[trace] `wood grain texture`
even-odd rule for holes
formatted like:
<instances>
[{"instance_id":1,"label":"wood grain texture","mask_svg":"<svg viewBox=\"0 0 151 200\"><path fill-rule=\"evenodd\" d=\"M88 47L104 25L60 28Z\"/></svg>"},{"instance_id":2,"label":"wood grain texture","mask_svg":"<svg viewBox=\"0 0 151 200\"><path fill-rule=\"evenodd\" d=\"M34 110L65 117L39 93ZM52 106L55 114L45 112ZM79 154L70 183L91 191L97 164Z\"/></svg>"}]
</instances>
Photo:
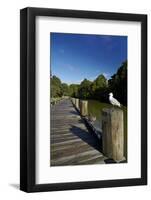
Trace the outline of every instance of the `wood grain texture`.
<instances>
[{"instance_id":1,"label":"wood grain texture","mask_svg":"<svg viewBox=\"0 0 151 200\"><path fill-rule=\"evenodd\" d=\"M103 153L110 158L115 159L113 160L118 161L125 160L124 155L124 135L123 114L123 110L122 110L118 108L107 108L102 110L102 122L103 148Z\"/></svg>"},{"instance_id":2,"label":"wood grain texture","mask_svg":"<svg viewBox=\"0 0 151 200\"><path fill-rule=\"evenodd\" d=\"M88 114L88 101L84 100L80 100L80 112L82 116L87 116Z\"/></svg>"},{"instance_id":3,"label":"wood grain texture","mask_svg":"<svg viewBox=\"0 0 151 200\"><path fill-rule=\"evenodd\" d=\"M75 109L72 104L70 100L64 99L66 100L62 100L59 104L54 105L51 109L51 135L50 144L51 148L50 149L51 153L50 164L52 166L75 165L88 164L97 164L106 163L103 161L107 158L100 152L101 146L100 142L92 132L88 131L87 127L85 126L84 122Z\"/></svg>"}]
</instances>

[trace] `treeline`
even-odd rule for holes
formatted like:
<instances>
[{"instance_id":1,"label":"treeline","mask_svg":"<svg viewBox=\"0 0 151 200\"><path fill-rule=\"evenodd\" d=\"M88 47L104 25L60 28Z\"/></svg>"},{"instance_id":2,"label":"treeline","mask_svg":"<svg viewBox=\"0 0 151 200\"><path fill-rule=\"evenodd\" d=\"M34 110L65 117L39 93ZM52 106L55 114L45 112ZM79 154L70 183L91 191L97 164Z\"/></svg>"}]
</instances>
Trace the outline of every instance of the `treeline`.
<instances>
[{"instance_id":1,"label":"treeline","mask_svg":"<svg viewBox=\"0 0 151 200\"><path fill-rule=\"evenodd\" d=\"M111 79L107 80L103 74L99 75L94 81L92 81L85 79L79 84L71 84L69 85L65 83L62 83L60 79L58 77L54 76L51 77L51 97L55 97L69 96L84 99L95 99L104 102L108 102L108 96L109 92L113 92L114 96L124 105L127 105L127 61L124 61L117 71L117 73L112 76Z\"/></svg>"}]
</instances>

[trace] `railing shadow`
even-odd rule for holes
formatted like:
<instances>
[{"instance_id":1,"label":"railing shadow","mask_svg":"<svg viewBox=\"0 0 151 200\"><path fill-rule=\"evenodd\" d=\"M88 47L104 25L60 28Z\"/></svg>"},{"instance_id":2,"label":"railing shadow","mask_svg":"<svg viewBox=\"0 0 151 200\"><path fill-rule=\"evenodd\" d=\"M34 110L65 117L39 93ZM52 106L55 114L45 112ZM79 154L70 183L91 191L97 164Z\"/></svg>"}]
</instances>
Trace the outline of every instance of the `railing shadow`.
<instances>
[{"instance_id":1,"label":"railing shadow","mask_svg":"<svg viewBox=\"0 0 151 200\"><path fill-rule=\"evenodd\" d=\"M101 141L98 140L95 135L91 135L93 134L88 131L86 131L82 129L79 127L72 125L71 126L70 131L75 135L77 136L89 145L100 152L101 152L102 146Z\"/></svg>"},{"instance_id":2,"label":"railing shadow","mask_svg":"<svg viewBox=\"0 0 151 200\"><path fill-rule=\"evenodd\" d=\"M70 111L70 113L75 115L79 115L77 111Z\"/></svg>"}]
</instances>

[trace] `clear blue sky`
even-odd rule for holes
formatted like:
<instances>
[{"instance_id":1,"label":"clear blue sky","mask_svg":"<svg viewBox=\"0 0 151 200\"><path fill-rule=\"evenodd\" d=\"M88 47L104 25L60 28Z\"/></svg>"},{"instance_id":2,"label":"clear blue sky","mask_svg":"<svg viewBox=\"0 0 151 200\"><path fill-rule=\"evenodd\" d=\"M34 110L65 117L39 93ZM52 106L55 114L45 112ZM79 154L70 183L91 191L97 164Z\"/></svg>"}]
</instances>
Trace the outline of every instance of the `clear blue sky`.
<instances>
[{"instance_id":1,"label":"clear blue sky","mask_svg":"<svg viewBox=\"0 0 151 200\"><path fill-rule=\"evenodd\" d=\"M62 82L70 84L73 83L79 83L85 78L90 80L94 80L99 74L103 74L108 79L115 73L120 66L122 62L127 59L127 36L121 36L99 35L78 34L58 33L50 33L50 64L52 75L55 75L60 78Z\"/></svg>"}]
</instances>

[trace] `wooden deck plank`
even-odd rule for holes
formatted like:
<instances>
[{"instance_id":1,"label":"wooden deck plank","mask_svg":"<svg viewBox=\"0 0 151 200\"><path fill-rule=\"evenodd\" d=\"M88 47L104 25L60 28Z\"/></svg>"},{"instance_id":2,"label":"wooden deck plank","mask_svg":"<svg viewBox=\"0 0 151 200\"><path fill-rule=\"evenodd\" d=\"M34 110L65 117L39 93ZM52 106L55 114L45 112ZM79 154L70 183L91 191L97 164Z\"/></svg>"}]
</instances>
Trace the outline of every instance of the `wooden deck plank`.
<instances>
[{"instance_id":1,"label":"wooden deck plank","mask_svg":"<svg viewBox=\"0 0 151 200\"><path fill-rule=\"evenodd\" d=\"M97 164L104 163L105 158L106 159L100 151L101 148L100 143L97 138L92 134L94 133L89 132L84 122L73 106L71 102L72 101L65 99L67 100L63 100L59 103L51 107L51 124L50 149L51 153L50 154L50 166L76 165L93 164Z\"/></svg>"}]
</instances>

